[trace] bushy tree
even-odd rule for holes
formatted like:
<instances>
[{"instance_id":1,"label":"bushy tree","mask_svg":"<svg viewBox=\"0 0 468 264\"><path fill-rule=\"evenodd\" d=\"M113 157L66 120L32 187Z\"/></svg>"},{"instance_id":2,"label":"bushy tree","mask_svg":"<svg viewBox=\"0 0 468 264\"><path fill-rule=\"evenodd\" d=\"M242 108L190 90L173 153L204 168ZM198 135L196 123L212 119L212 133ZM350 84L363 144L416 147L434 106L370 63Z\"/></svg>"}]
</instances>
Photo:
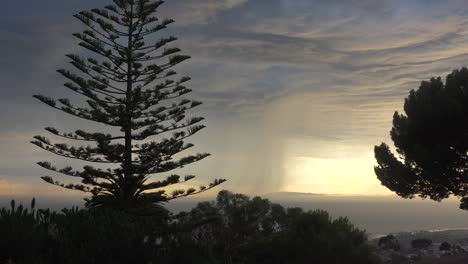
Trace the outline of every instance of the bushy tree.
<instances>
[{"instance_id":1,"label":"bushy tree","mask_svg":"<svg viewBox=\"0 0 468 264\"><path fill-rule=\"evenodd\" d=\"M441 243L441 244L439 248L440 251L451 251L452 247L450 243L446 242L445 242Z\"/></svg>"},{"instance_id":2,"label":"bushy tree","mask_svg":"<svg viewBox=\"0 0 468 264\"><path fill-rule=\"evenodd\" d=\"M379 248L386 250L400 251L400 244L398 240L394 235L390 234L389 235L382 237L379 239L378 244Z\"/></svg>"},{"instance_id":3,"label":"bushy tree","mask_svg":"<svg viewBox=\"0 0 468 264\"><path fill-rule=\"evenodd\" d=\"M468 82L468 68L464 68L456 70L447 76L445 83L440 78L433 78L428 81L423 81L418 90L411 90L409 95L405 100L404 108L405 114L395 113L393 117L393 127L390 134L395 145L398 157L393 154L387 144L383 143L375 148L375 155L378 164L375 168L375 173L383 185L405 198L411 198L418 196L424 198L428 197L436 201L440 201L452 195L461 198L461 209L468 209Z\"/></svg>"},{"instance_id":4,"label":"bushy tree","mask_svg":"<svg viewBox=\"0 0 468 264\"><path fill-rule=\"evenodd\" d=\"M79 263L99 264L116 263L147 263L158 260L161 248L153 242L156 238L170 231L170 227L165 219L158 215L139 215L121 210L106 208L77 209L79 208L65 209L59 212L34 208L34 201L30 210L13 202L10 208L0 208L0 232L2 236L0 243L0 263L13 263L17 264L30 263L40 264Z\"/></svg>"},{"instance_id":5,"label":"bushy tree","mask_svg":"<svg viewBox=\"0 0 468 264\"><path fill-rule=\"evenodd\" d=\"M200 259L200 263L244 263L248 264L301 263L351 263L361 264L378 262L364 232L356 228L345 218L332 219L327 212L318 210L306 212L299 208L292 208L286 209L265 199L258 197L251 198L245 195L223 191L218 194L216 202L207 202L201 203L187 214L182 221L193 222L199 222L205 219L213 219L212 221L188 232L173 248L193 253L186 255L174 255L176 263L190 262L196 256Z\"/></svg>"},{"instance_id":6,"label":"bushy tree","mask_svg":"<svg viewBox=\"0 0 468 264\"><path fill-rule=\"evenodd\" d=\"M432 245L432 240L424 238L420 238L411 241L411 247L415 249L426 249L430 246Z\"/></svg>"},{"instance_id":7,"label":"bushy tree","mask_svg":"<svg viewBox=\"0 0 468 264\"><path fill-rule=\"evenodd\" d=\"M202 186L198 189L176 190L168 195L162 188L193 179L193 174L182 177L178 175L171 175L159 181L149 181L153 175L167 173L208 157L207 153L194 154L176 158L175 155L193 147L186 139L204 128L202 117L187 117L186 112L202 103L183 97L192 90L183 85L191 79L184 76L175 80L176 73L172 68L191 57L180 54L180 49L169 45L178 38L171 36L155 39L155 34L158 34L174 21L170 19L161 19L155 15L158 8L164 1L136 0L113 0L113 4L101 9L81 12L74 16L88 28L82 32L73 35L81 41L79 45L95 56L84 57L74 54L67 55L71 63L77 71L62 69L57 71L69 81L63 86L86 99L87 106L77 106L65 98L55 99L40 95L33 96L53 108L79 118L96 122L118 129L119 133L91 132L80 130L73 132L62 132L49 126L46 130L56 136L71 140L89 142L90 145L77 147L61 143L53 143L43 136L36 136L32 143L50 152L66 158L107 165L116 164L121 166L105 169L87 166L80 170L75 170L71 167L60 169L48 162L39 162L40 167L82 180L80 184L64 184L47 175L41 178L47 182L64 188L86 192L92 194L85 204L90 207L106 206L127 208L144 205L157 204L173 199L205 191L218 185L225 180L216 180L206 187ZM159 142L150 140L159 135Z\"/></svg>"},{"instance_id":8,"label":"bushy tree","mask_svg":"<svg viewBox=\"0 0 468 264\"><path fill-rule=\"evenodd\" d=\"M45 263L49 264L62 263L101 263L148 263L241 264L309 263L350 264L376 263L375 255L367 240L365 233L357 229L345 218L333 219L324 211L305 212L299 208L286 209L265 199L258 197L252 199L244 195L222 191L215 202L203 202L187 213L179 215L175 221L170 222L153 215L139 215L120 210L104 208L74 209L65 209L60 212L52 212L48 210L25 209L14 204L9 209L0 207L0 231L2 238L0 242L0 263L6 263L8 259L17 264L30 263Z\"/></svg>"}]
</instances>

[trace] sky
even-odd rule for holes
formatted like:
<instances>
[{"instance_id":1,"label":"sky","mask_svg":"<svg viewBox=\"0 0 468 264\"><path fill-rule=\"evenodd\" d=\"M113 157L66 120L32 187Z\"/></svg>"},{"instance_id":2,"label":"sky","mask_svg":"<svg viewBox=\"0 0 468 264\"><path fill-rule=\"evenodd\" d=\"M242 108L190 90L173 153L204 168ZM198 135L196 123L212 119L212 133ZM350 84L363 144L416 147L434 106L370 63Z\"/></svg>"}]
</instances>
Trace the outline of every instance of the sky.
<instances>
[{"instance_id":1,"label":"sky","mask_svg":"<svg viewBox=\"0 0 468 264\"><path fill-rule=\"evenodd\" d=\"M193 58L177 68L178 72L192 77L189 87L195 91L190 96L205 103L192 114L206 117L207 128L192 138L197 151L212 153L212 157L192 165L180 171L199 175L193 184L198 185L217 177L229 180L221 188L249 194L264 194L279 191L342 194L387 195L391 192L381 185L374 173L373 147L384 141L390 143L389 132L394 111L401 111L404 99L411 89L417 89L421 81L436 76L444 76L454 69L464 66L468 58L468 6L461 0L246 0L169 0L160 8L159 17L173 17L177 22L160 36L176 35L179 39L176 45ZM87 128L95 130L102 127L57 112L32 98L33 94L72 96L62 85L65 81L55 70L69 67L65 54L82 52L72 34L85 28L71 16L79 11L107 5L111 0L17 0L4 2L0 14L0 77L1 81L0 114L0 195L19 195L64 197L71 194L41 181L38 177L49 174L36 165L36 161L51 160L67 166L68 161L54 157L29 143L34 134L47 135L41 128L51 126L67 130L74 128Z\"/></svg>"}]
</instances>

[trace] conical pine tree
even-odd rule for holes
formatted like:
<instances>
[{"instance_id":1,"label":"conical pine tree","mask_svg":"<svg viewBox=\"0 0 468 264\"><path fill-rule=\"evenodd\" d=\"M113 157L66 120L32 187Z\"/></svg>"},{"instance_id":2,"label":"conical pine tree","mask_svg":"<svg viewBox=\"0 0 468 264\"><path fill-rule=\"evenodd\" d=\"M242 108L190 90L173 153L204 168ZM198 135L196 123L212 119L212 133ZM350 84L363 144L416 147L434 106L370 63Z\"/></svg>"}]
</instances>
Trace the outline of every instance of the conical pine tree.
<instances>
[{"instance_id":1,"label":"conical pine tree","mask_svg":"<svg viewBox=\"0 0 468 264\"><path fill-rule=\"evenodd\" d=\"M89 145L77 147L54 143L42 136L36 136L32 143L50 152L64 157L93 163L120 164L120 166L104 169L86 166L79 172L70 167L58 169L49 162L39 162L40 167L80 179L81 184L64 184L47 175L41 178L47 182L68 189L91 193L90 197L85 199L88 207L108 206L125 208L151 204L158 204L174 199L203 192L220 184L226 180L215 180L207 186L201 186L197 189L177 190L168 195L163 189L168 186L189 181L196 176L190 175L183 177L171 175L163 180L149 181L154 176L169 172L206 158L209 154L203 153L175 159L175 155L194 146L183 141L204 128L201 117L186 118L186 111L200 105L200 102L182 98L192 90L182 85L191 79L185 76L177 80L171 79L177 74L171 68L191 57L179 54L181 50L174 47L166 47L177 38L170 36L151 42L154 34L158 33L174 21L170 19L160 20L154 14L163 1L137 0L113 0L113 4L101 9L81 12L74 16L87 26L85 32L72 34L80 40L79 45L91 52L95 57L84 58L73 54L67 55L78 74L68 70L57 71L70 81L63 86L87 99L87 107L79 107L72 104L69 99L54 99L40 95L33 96L49 106L77 117L120 129L120 135L112 135L107 133L78 131L72 133L60 132L55 128L49 127L45 129L56 136L77 141L87 141ZM158 135L160 141L150 141Z\"/></svg>"}]
</instances>

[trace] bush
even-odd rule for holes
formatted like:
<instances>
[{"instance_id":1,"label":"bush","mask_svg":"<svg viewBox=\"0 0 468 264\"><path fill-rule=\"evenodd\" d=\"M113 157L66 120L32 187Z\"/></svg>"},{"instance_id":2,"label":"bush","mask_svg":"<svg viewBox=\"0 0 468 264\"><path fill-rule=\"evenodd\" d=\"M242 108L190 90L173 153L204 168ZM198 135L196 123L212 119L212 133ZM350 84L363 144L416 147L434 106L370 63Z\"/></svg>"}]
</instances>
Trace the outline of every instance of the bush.
<instances>
[{"instance_id":1,"label":"bush","mask_svg":"<svg viewBox=\"0 0 468 264\"><path fill-rule=\"evenodd\" d=\"M447 242L444 242L440 245L439 250L442 251L451 251L452 246L451 245L451 244Z\"/></svg>"},{"instance_id":2,"label":"bush","mask_svg":"<svg viewBox=\"0 0 468 264\"><path fill-rule=\"evenodd\" d=\"M251 199L244 195L221 191L218 196L216 202L205 202L199 204L189 212L168 218L167 214L163 212L146 215L141 213L98 209L89 210L65 209L60 212L53 212L46 210L25 209L21 206L16 207L13 202L10 209L0 209L0 231L2 235L0 242L0 263L5 263L9 260L16 264L29 263L90 263L163 263L218 263L223 264L278 263L337 263L358 264L375 263L374 255L364 232L355 228L346 218L333 219L324 211L314 211L306 212L298 208L287 209L259 197Z\"/></svg>"},{"instance_id":3,"label":"bush","mask_svg":"<svg viewBox=\"0 0 468 264\"><path fill-rule=\"evenodd\" d=\"M383 237L379 239L378 244L379 248L383 249L384 250L388 250L399 251L400 249L400 245L398 240L394 235L390 234L388 235Z\"/></svg>"},{"instance_id":4,"label":"bush","mask_svg":"<svg viewBox=\"0 0 468 264\"><path fill-rule=\"evenodd\" d=\"M48 210L34 210L33 205L30 211L21 205L17 207L12 201L11 209L0 209L0 232L2 236L0 243L0 263L4 263L11 258L15 264L24 263L131 263L146 263L151 259L156 248L148 243L144 243L144 238L157 234L158 229L163 229L166 224L165 218L160 215L143 216L126 212L105 209L93 210L65 209L60 212L52 212Z\"/></svg>"},{"instance_id":5,"label":"bush","mask_svg":"<svg viewBox=\"0 0 468 264\"><path fill-rule=\"evenodd\" d=\"M345 217L333 220L326 211L313 211L305 212L299 208L285 209L281 206L259 197L251 199L244 195L221 191L215 203L201 203L188 214L185 220L192 222L210 218L214 219L212 223L193 230L187 237L191 238L189 242L203 258L213 260L205 263L267 263L271 264L278 263L325 263L330 264L337 263L358 264L375 263L373 249L369 246L365 232L357 229ZM178 259L179 263L190 261L187 259Z\"/></svg>"},{"instance_id":6,"label":"bush","mask_svg":"<svg viewBox=\"0 0 468 264\"><path fill-rule=\"evenodd\" d=\"M414 249L426 249L430 246L432 245L432 240L424 238L419 238L421 239L416 239L411 241L411 247Z\"/></svg>"}]
</instances>

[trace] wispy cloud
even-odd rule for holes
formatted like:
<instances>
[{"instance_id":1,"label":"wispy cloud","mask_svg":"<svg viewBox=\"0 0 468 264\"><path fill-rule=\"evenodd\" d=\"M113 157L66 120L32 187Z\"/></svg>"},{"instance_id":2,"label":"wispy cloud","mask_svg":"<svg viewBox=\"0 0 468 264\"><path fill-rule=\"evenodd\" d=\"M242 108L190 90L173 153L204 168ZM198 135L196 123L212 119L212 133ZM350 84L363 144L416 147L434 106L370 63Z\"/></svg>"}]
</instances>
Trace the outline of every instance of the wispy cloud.
<instances>
[{"instance_id":1,"label":"wispy cloud","mask_svg":"<svg viewBox=\"0 0 468 264\"><path fill-rule=\"evenodd\" d=\"M164 7L163 11L166 11L168 16L169 15L174 18L179 24L184 26L196 24L205 24L213 21L218 13L237 7L247 2L249 0L206 0L196 1L178 0L174 0L167 3Z\"/></svg>"}]
</instances>

